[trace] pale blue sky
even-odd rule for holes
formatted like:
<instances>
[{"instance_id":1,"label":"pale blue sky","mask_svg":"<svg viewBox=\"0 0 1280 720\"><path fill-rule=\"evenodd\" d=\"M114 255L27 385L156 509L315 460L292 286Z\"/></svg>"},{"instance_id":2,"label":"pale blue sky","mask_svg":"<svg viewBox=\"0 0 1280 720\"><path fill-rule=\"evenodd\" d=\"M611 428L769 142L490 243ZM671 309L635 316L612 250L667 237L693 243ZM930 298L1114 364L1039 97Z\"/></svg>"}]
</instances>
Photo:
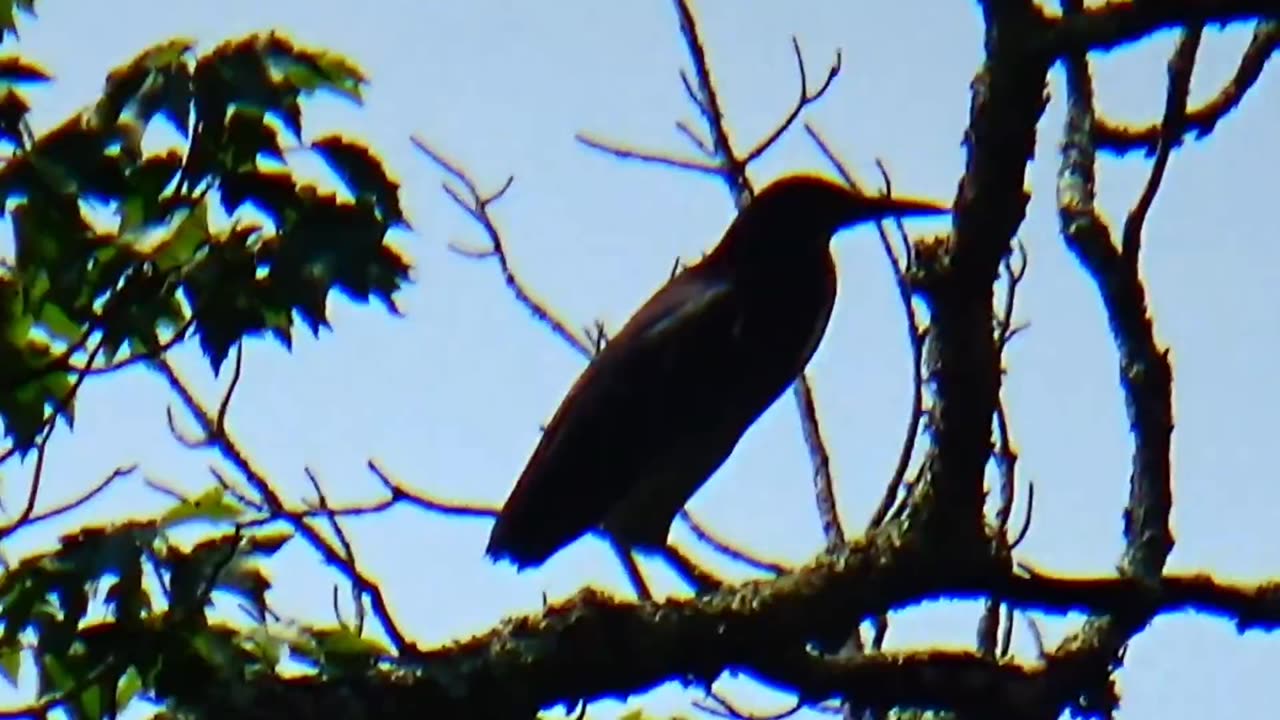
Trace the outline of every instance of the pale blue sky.
<instances>
[{"instance_id":1,"label":"pale blue sky","mask_svg":"<svg viewBox=\"0 0 1280 720\"><path fill-rule=\"evenodd\" d=\"M573 134L584 130L640 147L684 151L672 122L696 119L679 86L685 55L669 2L365 2L42 2L40 20L23 24L20 52L54 72L56 83L32 93L36 128L43 130L97 97L106 71L174 34L196 37L203 48L253 30L282 29L298 42L346 53L373 78L363 110L332 100L312 104L303 115L307 137L339 129L370 142L399 180L415 233L396 240L415 261L417 282L400 296L404 320L338 300L330 310L336 331L315 342L300 335L292 355L265 341L250 342L244 380L230 416L230 429L282 489L305 494L304 465L314 469L336 500L370 498L378 491L363 466L373 456L405 483L443 497L500 504L581 360L513 303L494 266L450 255L445 241L480 241L480 232L439 192L440 173L411 148L407 136L417 132L492 189L513 173L517 182L496 210L514 267L531 289L577 327L599 317L613 329L666 278L674 257L695 258L713 244L733 213L725 191L707 178L618 162L576 145ZM1273 69L1213 137L1179 151L1149 221L1144 261L1159 340L1172 347L1176 409L1173 571L1210 570L1235 581L1280 576L1280 484L1268 469L1280 386L1274 379L1280 268L1272 208L1280 159L1280 83ZM883 157L899 192L950 200L959 177L970 80L981 57L980 19L973 3L918 0L872 3L808 0L790 3L703 1L697 9L731 131L740 148L756 141L789 109L797 89L789 36L797 35L815 77L841 47L845 70L828 97L807 115L868 181ZM1048 572L1109 574L1119 557L1130 448L1110 337L1095 293L1057 235L1053 193L1062 115L1060 75L1057 71L1028 183L1035 196L1021 234L1031 259L1017 317L1033 324L1010 351L1007 396L1024 478L1036 482L1035 524L1018 557ZM481 557L489 524L403 510L349 524L362 563L381 580L401 627L423 644L461 637L589 583L625 591L623 576L601 542L582 540L539 570L516 574ZM847 528L864 525L897 458L911 384L900 307L873 233L861 229L836 243L842 285L836 313L811 369ZM1120 678L1126 718L1204 718L1227 710L1260 716L1275 705L1267 690L1280 657L1280 639L1255 633L1239 638L1227 623L1186 617L1160 619L1132 645ZM720 534L779 560L802 561L821 544L794 407L788 396L760 421L691 509ZM73 496L120 464L139 461L146 475L193 491L207 485L209 456L182 449L167 434L165 383L141 369L89 384L80 399L76 432L57 434L47 469L47 501ZM1174 34L1095 62L1100 106L1110 118L1149 121L1163 108L1166 59ZM288 616L328 618L331 578L300 545L286 549L272 567L275 606ZM975 605L904 612L889 634L894 647L973 644ZM1209 33L1195 75L1193 98L1206 98L1231 73L1249 32ZM1100 205L1118 223L1146 178L1144 159L1101 164ZM167 502L132 481L68 521L101 522L158 511ZM793 171L827 169L799 131L752 169L757 183ZM642 700L656 712L685 711L694 694L667 687ZM66 525L25 533L3 550L11 557L48 545ZM178 353L187 375L213 399L216 386L196 350ZM17 503L28 468L3 467L5 501ZM614 718L620 706L609 702L589 717Z\"/></svg>"}]
</instances>

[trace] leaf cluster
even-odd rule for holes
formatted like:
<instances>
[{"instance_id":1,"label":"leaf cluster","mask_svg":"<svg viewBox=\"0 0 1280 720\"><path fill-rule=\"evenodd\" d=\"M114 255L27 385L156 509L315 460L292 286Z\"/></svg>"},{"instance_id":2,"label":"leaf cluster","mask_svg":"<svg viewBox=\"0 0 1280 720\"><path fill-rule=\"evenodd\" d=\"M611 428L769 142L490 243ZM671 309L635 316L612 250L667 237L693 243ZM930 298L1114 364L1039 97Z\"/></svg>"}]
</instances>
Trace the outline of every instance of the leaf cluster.
<instances>
[{"instance_id":1,"label":"leaf cluster","mask_svg":"<svg viewBox=\"0 0 1280 720\"><path fill-rule=\"evenodd\" d=\"M296 317L314 333L328 326L327 301L333 289L363 303L375 298L396 313L394 294L408 281L410 265L387 241L390 229L407 226L395 183L369 148L341 135L322 136L305 144L333 170L343 187L333 191L299 179L287 159L287 144L302 142L302 101L320 92L360 101L365 77L342 56L300 47L272 32L229 42L199 56L190 40L176 39L154 46L109 74L100 100L38 138L29 132L20 85L50 80L43 70L16 57L0 61L0 147L11 152L0 168L0 216L12 219L15 260L0 267L0 420L17 450L29 450L56 415L72 420L73 394L80 374L153 358L193 335L216 372L234 345L249 336L267 335L289 348ZM166 134L178 140L154 150Z\"/></svg>"},{"instance_id":2,"label":"leaf cluster","mask_svg":"<svg viewBox=\"0 0 1280 720\"><path fill-rule=\"evenodd\" d=\"M287 659L330 677L368 670L386 650L345 627L325 628L273 625L266 595L272 585L261 565L293 538L290 533L242 525L247 509L217 488L197 498L181 501L158 519L83 529L63 537L57 550L25 559L0 577L0 675L16 686L22 659L29 652L38 674L38 707L60 707L73 718L111 717L140 696L173 707L198 704L212 686L229 693L253 678L276 674ZM177 540L175 530L192 523L212 524L219 531L187 547ZM216 601L229 598L252 621L246 630L243 622L231 623Z\"/></svg>"}]
</instances>

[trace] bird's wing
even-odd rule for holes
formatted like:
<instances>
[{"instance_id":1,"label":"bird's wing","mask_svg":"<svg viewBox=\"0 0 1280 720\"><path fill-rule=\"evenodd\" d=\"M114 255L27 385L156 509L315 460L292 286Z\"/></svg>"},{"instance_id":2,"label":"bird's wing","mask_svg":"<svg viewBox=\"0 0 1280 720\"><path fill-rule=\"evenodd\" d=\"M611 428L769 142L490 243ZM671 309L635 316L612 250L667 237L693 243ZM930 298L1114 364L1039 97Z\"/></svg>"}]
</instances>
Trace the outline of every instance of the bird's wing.
<instances>
[{"instance_id":1,"label":"bird's wing","mask_svg":"<svg viewBox=\"0 0 1280 720\"><path fill-rule=\"evenodd\" d=\"M674 430L666 425L677 422L680 395L700 373L713 372L721 358L709 357L704 348L726 346L714 337L733 327L733 285L694 266L677 276L646 302L605 346L575 382L545 430L522 475L504 507L490 539L489 554L508 557L520 565L537 564L575 538L600 524L612 508L649 476L645 463L664 446L662 438Z\"/></svg>"}]
</instances>

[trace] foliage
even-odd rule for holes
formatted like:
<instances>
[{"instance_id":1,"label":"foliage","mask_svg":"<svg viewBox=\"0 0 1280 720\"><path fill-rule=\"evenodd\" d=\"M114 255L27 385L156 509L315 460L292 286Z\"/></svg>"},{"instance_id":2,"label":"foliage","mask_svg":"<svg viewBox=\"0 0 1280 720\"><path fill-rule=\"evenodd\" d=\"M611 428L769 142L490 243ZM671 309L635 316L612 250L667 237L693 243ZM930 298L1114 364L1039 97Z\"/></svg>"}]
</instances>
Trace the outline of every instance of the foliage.
<instances>
[{"instance_id":1,"label":"foliage","mask_svg":"<svg viewBox=\"0 0 1280 720\"><path fill-rule=\"evenodd\" d=\"M272 585L258 563L276 553L291 537L287 532L247 529L236 524L244 509L217 491L191 502L181 502L159 519L82 530L63 538L57 550L28 558L8 570L0 581L0 674L15 685L21 656L30 647L38 674L41 702L58 702L73 719L111 717L136 697L164 698L173 705L202 696L211 682L227 690L254 677L277 672L286 658L333 676L366 668L383 650L346 629L294 627L288 633L268 624L266 594ZM174 529L191 522L205 522L220 530L187 548L174 539ZM218 599L229 598L251 622L250 629L218 618Z\"/></svg>"},{"instance_id":2,"label":"foliage","mask_svg":"<svg viewBox=\"0 0 1280 720\"><path fill-rule=\"evenodd\" d=\"M296 317L314 334L328 325L326 306L333 289L363 303L375 298L396 313L395 294L408 281L409 264L387 241L390 230L407 226L395 183L366 146L336 134L314 139L304 145L329 165L343 187L331 190L295 178L286 145L303 141L303 104L322 92L360 102L365 76L342 56L298 46L277 33L231 41L200 55L189 40L176 39L154 46L109 74L97 103L37 137L29 128L23 86L50 81L48 72L17 56L0 59L0 144L11 153L0 168L0 214L13 223L14 262L0 265L0 422L11 445L4 458L42 448L59 417L71 423L76 392L87 377L155 359L194 337L215 373L238 342L264 335L289 348ZM226 688L257 675L277 673L285 662L331 677L367 669L384 650L352 629L271 625L265 599L271 584L259 564L292 538L289 532L247 520L243 502L219 489L179 503L161 517L81 530L63 538L57 550L26 558L0 575L0 675L16 685L23 657L31 657L38 673L38 707L60 706L71 718L112 717L138 696L178 705L206 691L213 677ZM0 6L0 30L14 34L13 9L32 10L29 1ZM201 524L203 538L188 546L176 539L176 529ZM232 601L242 619L231 623L224 599ZM29 518L30 511L0 533L3 538Z\"/></svg>"},{"instance_id":3,"label":"foliage","mask_svg":"<svg viewBox=\"0 0 1280 720\"><path fill-rule=\"evenodd\" d=\"M28 105L12 87L0 107L0 138L14 153L0 170L0 212L12 218L16 249L15 263L0 274L0 421L17 451L29 451L57 413L70 421L79 375L158 356L164 350L194 335L215 371L242 338L264 334L289 347L296 317L314 333L327 326L326 303L334 288L355 300L377 299L395 312L394 294L408 279L409 263L385 241L389 229L406 225L395 184L369 150L354 140L334 135L315 139L307 145L336 171L349 197L297 180L288 166L284 142L302 138L302 100L320 91L359 101L364 76L340 56L297 47L279 34L266 34L230 42L197 56L191 41L174 40L152 47L109 75L100 101L36 139L23 132ZM48 80L39 68L16 59L0 66L0 79L11 85ZM185 142L185 147L148 151L143 140L162 133L161 123Z\"/></svg>"}]
</instances>

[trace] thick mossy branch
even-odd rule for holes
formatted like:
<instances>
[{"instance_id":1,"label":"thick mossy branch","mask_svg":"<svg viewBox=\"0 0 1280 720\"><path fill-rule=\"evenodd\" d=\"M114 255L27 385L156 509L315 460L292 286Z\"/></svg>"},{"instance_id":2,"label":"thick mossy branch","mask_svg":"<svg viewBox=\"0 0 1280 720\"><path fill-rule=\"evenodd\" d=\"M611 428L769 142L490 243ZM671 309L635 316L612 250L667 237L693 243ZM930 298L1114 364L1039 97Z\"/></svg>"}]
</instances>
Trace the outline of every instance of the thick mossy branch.
<instances>
[{"instance_id":1,"label":"thick mossy branch","mask_svg":"<svg viewBox=\"0 0 1280 720\"><path fill-rule=\"evenodd\" d=\"M1029 3L990 3L983 7L988 16L987 59L973 82L969 124L965 135L966 167L953 206L953 235L948 245L935 247L924 260L930 266L921 288L931 308L931 334L925 366L936 397L930 424L934 441L926 460L924 493L917 500L918 515L960 525L960 533L975 537L981 532L984 471L992 452L992 422L1000 387L1000 360L993 335L993 288L1001 261L1011 252L1012 240L1025 215L1028 195L1024 188L1025 171L1034 151L1037 123L1045 108L1045 84L1052 57L1035 51L1031 42L1045 33L1047 21Z\"/></svg>"},{"instance_id":2,"label":"thick mossy branch","mask_svg":"<svg viewBox=\"0 0 1280 720\"><path fill-rule=\"evenodd\" d=\"M1002 571L978 557L933 557L901 542L900 528L892 525L843 552L825 555L803 569L774 580L746 583L702 598L638 604L588 589L535 615L513 618L480 636L404 660L396 670L352 679L275 678L218 688L212 697L192 698L193 704L214 712L210 717L266 718L279 716L374 718L531 718L539 708L606 698L624 698L675 678L706 686L725 670L738 670L814 702L838 695L866 707L915 706L1001 713L1000 717L1057 717L1079 694L1087 658L1084 649L1065 648L1033 666L994 662L973 653L931 651L840 659L801 651L797 639L819 640L846 632L849 616L862 617L936 598L1000 597L1015 607L1041 611L1122 614L1197 611L1231 619L1239 629L1280 629L1280 585L1228 586L1205 576L1174 577L1151 583L1126 578L1062 579ZM1093 679L1105 688L1107 672Z\"/></svg>"}]
</instances>

